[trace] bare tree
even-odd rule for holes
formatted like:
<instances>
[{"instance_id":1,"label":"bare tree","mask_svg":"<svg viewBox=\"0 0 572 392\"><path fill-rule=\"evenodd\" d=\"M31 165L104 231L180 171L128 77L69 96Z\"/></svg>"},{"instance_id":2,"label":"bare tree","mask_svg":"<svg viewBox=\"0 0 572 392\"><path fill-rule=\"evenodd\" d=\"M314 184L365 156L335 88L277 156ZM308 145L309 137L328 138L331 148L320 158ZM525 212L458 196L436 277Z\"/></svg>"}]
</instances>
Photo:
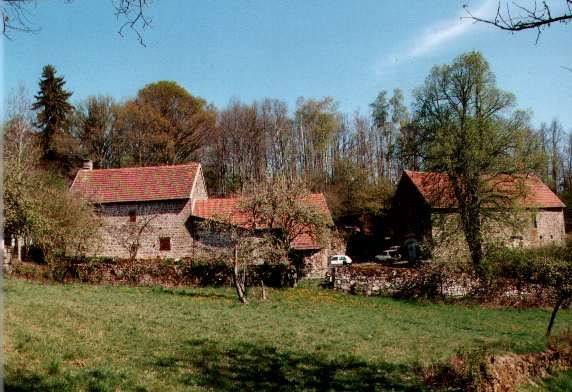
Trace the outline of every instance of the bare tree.
<instances>
[{"instance_id":1,"label":"bare tree","mask_svg":"<svg viewBox=\"0 0 572 392\"><path fill-rule=\"evenodd\" d=\"M143 31L151 26L152 20L146 13L148 7L152 0L112 0L115 15L122 23L118 31L121 36L123 36L125 29L130 29L135 33L140 44L144 46ZM42 29L34 24L31 8L37 5L36 0L3 0L1 7L2 19L3 23L2 30L2 34L6 37L11 37L11 33L16 32L37 32ZM70 3L74 0L65 0L65 3Z\"/></svg>"},{"instance_id":2,"label":"bare tree","mask_svg":"<svg viewBox=\"0 0 572 392\"><path fill-rule=\"evenodd\" d=\"M215 217L213 220L206 220L201 223L200 229L212 239L208 242L213 242L213 237L216 237L216 241L219 249L215 252L218 257L223 256L231 267L232 279L239 301L244 304L248 304L246 287L247 279L248 267L257 262L257 247L258 237L256 233L255 225L249 224L242 226L237 225L233 222L232 213Z\"/></svg>"},{"instance_id":3,"label":"bare tree","mask_svg":"<svg viewBox=\"0 0 572 392\"><path fill-rule=\"evenodd\" d=\"M555 12L553 12L557 7L550 5L545 1L534 1L532 5L528 6L524 6L517 2L499 1L496 13L493 18L484 18L473 15L469 10L467 5L463 6L471 19L475 21L489 24L506 31L514 32L533 29L537 29L537 40L544 29L555 23L562 23L567 24L572 21L572 0L561 0L561 7Z\"/></svg>"},{"instance_id":4,"label":"bare tree","mask_svg":"<svg viewBox=\"0 0 572 392\"><path fill-rule=\"evenodd\" d=\"M131 261L135 260L145 237L153 232L154 228L152 224L153 221L158 218L158 214L150 207L144 207L136 210L133 221L130 216L123 225L116 226L114 225L106 227L106 231L112 238L116 238L120 246L127 251L127 252Z\"/></svg>"},{"instance_id":5,"label":"bare tree","mask_svg":"<svg viewBox=\"0 0 572 392\"><path fill-rule=\"evenodd\" d=\"M36 163L34 158L39 155L39 147L36 140L35 135L36 130L34 126L35 115L31 108L31 103L30 98L24 86L21 84L9 94L7 101L7 121L4 127L4 159L12 162L17 169L17 174L19 178L29 172Z\"/></svg>"}]
</instances>

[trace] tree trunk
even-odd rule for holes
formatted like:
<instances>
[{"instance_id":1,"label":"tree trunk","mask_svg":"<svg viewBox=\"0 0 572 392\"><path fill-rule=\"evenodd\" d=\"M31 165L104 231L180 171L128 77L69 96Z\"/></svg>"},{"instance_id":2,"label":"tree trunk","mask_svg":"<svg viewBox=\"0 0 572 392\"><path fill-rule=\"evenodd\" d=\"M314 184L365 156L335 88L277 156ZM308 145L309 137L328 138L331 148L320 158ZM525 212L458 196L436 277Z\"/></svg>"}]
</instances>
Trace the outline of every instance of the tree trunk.
<instances>
[{"instance_id":1,"label":"tree trunk","mask_svg":"<svg viewBox=\"0 0 572 392\"><path fill-rule=\"evenodd\" d=\"M248 303L245 293L245 285L241 275L239 266L238 261L238 257L236 245L234 249L233 260L233 282L240 302L244 304Z\"/></svg>"},{"instance_id":2,"label":"tree trunk","mask_svg":"<svg viewBox=\"0 0 572 392\"><path fill-rule=\"evenodd\" d=\"M267 295L265 286L263 281L261 278L261 284L262 296L262 300L267 300Z\"/></svg>"},{"instance_id":3,"label":"tree trunk","mask_svg":"<svg viewBox=\"0 0 572 392\"><path fill-rule=\"evenodd\" d=\"M559 296L558 300L556 302L552 312L551 316L546 333L546 337L550 336L553 325L558 311L564 300L563 296Z\"/></svg>"}]
</instances>

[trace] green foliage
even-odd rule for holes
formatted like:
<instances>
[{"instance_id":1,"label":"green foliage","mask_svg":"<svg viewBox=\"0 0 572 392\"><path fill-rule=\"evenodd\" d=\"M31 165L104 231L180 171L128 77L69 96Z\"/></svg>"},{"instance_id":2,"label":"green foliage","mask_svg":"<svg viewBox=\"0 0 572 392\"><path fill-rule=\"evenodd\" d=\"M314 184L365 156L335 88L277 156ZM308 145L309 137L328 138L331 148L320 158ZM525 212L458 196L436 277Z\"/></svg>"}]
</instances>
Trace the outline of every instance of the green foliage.
<instances>
[{"instance_id":1,"label":"green foliage","mask_svg":"<svg viewBox=\"0 0 572 392\"><path fill-rule=\"evenodd\" d=\"M43 170L35 169L26 173L21 172L21 167L15 161L9 160L4 162L4 197L5 231L11 235L21 237L41 250L45 260L56 275L60 275L59 271L74 263L63 256L70 255L81 257L87 254L98 239L99 220L95 217L92 207L83 201L76 198L69 193L61 178Z\"/></svg>"},{"instance_id":2,"label":"green foliage","mask_svg":"<svg viewBox=\"0 0 572 392\"><path fill-rule=\"evenodd\" d=\"M554 306L546 334L550 335L559 308L572 300L572 249L568 247L549 246L545 247L524 249L520 248L511 249L503 248L492 251L487 255L485 271L489 279L508 278L519 282L539 285L552 293Z\"/></svg>"},{"instance_id":3,"label":"green foliage","mask_svg":"<svg viewBox=\"0 0 572 392\"><path fill-rule=\"evenodd\" d=\"M542 285L547 287L556 288L563 291L572 290L572 251L569 247L553 246L545 246L547 247L527 248L500 248L490 251L487 255L485 264L487 273L490 278L495 278L502 277L515 279L525 282Z\"/></svg>"},{"instance_id":4,"label":"green foliage","mask_svg":"<svg viewBox=\"0 0 572 392\"><path fill-rule=\"evenodd\" d=\"M522 112L511 112L515 99L513 95L498 89L495 77L484 57L479 52L471 52L459 56L449 65L436 66L432 70L423 87L415 91L415 112L416 124L424 130L423 152L426 168L447 173L454 189L455 201L459 209L462 227L475 268L479 269L483 253L483 237L481 219L486 206L499 205L506 209L508 196L492 186L497 182L497 176L515 173L527 173L538 167L538 145L528 128L528 116Z\"/></svg>"},{"instance_id":5,"label":"green foliage","mask_svg":"<svg viewBox=\"0 0 572 392\"><path fill-rule=\"evenodd\" d=\"M374 124L378 129L383 129L389 120L389 108L390 106L387 100L387 91L382 90L378 95L374 101L369 105L372 110L372 116Z\"/></svg>"},{"instance_id":6,"label":"green foliage","mask_svg":"<svg viewBox=\"0 0 572 392\"><path fill-rule=\"evenodd\" d=\"M72 93L64 89L65 82L63 77L56 76L56 68L50 64L43 67L39 93L35 96L36 102L32 105L32 109L38 111L36 124L41 130L42 144L44 156L49 157L56 153L58 149L56 143L66 136L68 117L73 110L73 106L68 102Z\"/></svg>"},{"instance_id":7,"label":"green foliage","mask_svg":"<svg viewBox=\"0 0 572 392\"><path fill-rule=\"evenodd\" d=\"M318 154L322 154L331 141L332 137L338 126L337 105L331 97L327 97L321 100L307 99L309 100L299 100L297 104L296 115L296 120L299 125L307 136L311 142L311 148Z\"/></svg>"}]
</instances>

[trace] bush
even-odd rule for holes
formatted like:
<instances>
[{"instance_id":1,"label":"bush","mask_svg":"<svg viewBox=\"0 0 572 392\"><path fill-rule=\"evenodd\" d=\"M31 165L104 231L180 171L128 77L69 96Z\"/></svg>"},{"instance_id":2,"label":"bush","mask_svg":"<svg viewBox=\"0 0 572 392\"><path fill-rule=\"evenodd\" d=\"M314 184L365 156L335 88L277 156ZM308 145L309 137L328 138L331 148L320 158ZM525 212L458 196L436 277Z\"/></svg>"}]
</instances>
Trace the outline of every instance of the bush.
<instances>
[{"instance_id":1,"label":"bush","mask_svg":"<svg viewBox=\"0 0 572 392\"><path fill-rule=\"evenodd\" d=\"M512 279L520 285L531 284L539 286L551 296L554 306L550 321L547 330L547 335L550 334L558 310L572 300L572 249L567 247L548 246L536 248L500 248L490 252L485 259L484 268L485 275L489 281L497 281L501 279Z\"/></svg>"}]
</instances>

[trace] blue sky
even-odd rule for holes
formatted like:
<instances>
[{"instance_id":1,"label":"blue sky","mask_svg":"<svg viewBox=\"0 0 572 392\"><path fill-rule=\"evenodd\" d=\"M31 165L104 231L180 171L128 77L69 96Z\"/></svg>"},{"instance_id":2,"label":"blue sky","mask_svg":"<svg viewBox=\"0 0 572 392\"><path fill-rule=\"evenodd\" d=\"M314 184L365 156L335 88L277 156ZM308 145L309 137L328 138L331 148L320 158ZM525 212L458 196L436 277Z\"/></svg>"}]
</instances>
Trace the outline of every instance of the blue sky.
<instances>
[{"instance_id":1,"label":"blue sky","mask_svg":"<svg viewBox=\"0 0 572 392\"><path fill-rule=\"evenodd\" d=\"M293 109L297 97L335 97L342 111L367 113L369 104L381 89L401 88L410 102L412 89L421 85L433 65L448 63L458 54L472 50L480 50L490 62L500 87L516 94L518 107L533 110L533 124L558 118L567 129L572 129L572 74L561 66L572 67L572 26L553 26L544 33L537 44L535 32L512 34L460 19L464 12L461 5L469 4L471 11L486 15L494 10L496 0L455 1L309 0L156 0L148 11L154 26L143 34L148 47L141 47L131 32L122 38L117 33L120 24L115 18L110 0L76 0L70 4L52 0L40 2L32 11L31 19L43 29L38 34L14 34L11 40L3 39L4 91L9 91L22 81L31 94L35 93L42 66L50 62L64 75L75 102L89 95L108 94L120 99L132 97L144 84L159 80L173 80L221 108L233 97L247 102L266 97L285 99Z\"/></svg>"}]
</instances>

